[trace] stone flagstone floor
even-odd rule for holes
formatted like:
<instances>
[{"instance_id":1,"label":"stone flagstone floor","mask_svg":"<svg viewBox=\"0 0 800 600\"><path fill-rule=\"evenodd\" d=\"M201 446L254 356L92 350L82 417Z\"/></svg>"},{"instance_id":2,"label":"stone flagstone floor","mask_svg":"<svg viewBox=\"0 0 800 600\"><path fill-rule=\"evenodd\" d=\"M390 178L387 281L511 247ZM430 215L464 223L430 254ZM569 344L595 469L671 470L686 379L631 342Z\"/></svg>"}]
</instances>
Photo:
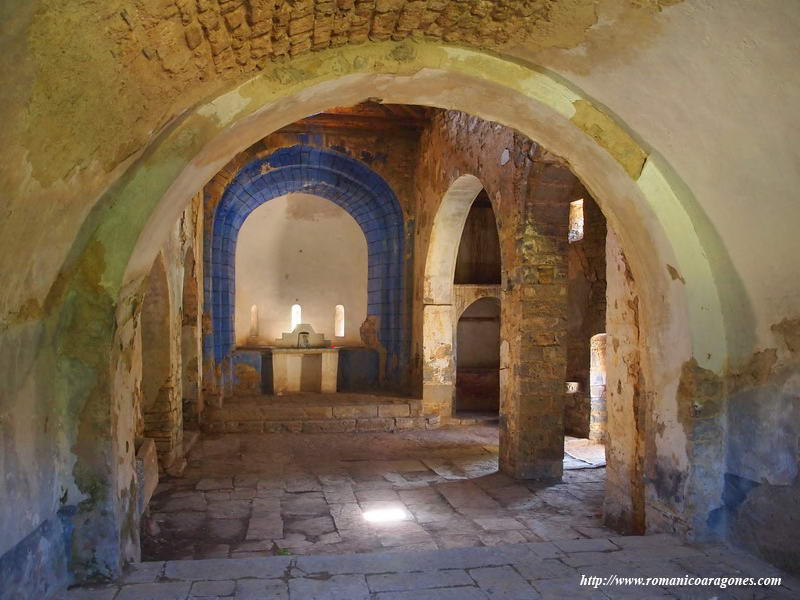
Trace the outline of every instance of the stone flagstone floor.
<instances>
[{"instance_id":1,"label":"stone flagstone floor","mask_svg":"<svg viewBox=\"0 0 800 600\"><path fill-rule=\"evenodd\" d=\"M615 536L601 522L605 469L585 467L604 463L603 446L587 445L587 440L568 440L563 483L547 485L514 480L497 472L497 426L475 425L399 433L359 434L244 434L205 435L192 451L184 476L160 483L150 505L150 515L143 527L143 560L237 558L291 554L348 554L388 550L413 551Z\"/></svg>"},{"instance_id":2,"label":"stone flagstone floor","mask_svg":"<svg viewBox=\"0 0 800 600\"><path fill-rule=\"evenodd\" d=\"M751 557L717 546L698 547L683 544L666 534L642 537L616 537L427 551L326 556L285 556L139 563L131 566L118 584L74 589L63 594L60 600L313 600L542 600L639 598L644 599L678 598L682 599L786 600L800 597L800 582ZM664 585L580 585L582 575L604 577L615 575L622 577L782 577L781 585L737 587Z\"/></svg>"},{"instance_id":3,"label":"stone flagstone floor","mask_svg":"<svg viewBox=\"0 0 800 600\"><path fill-rule=\"evenodd\" d=\"M497 428L479 425L399 434L232 434L204 437L193 452L185 476L163 482L153 500L143 542L146 562L130 565L119 583L76 588L64 593L58 600L535 600L643 598L762 600L800 598L800 582L757 559L721 546L694 546L667 535L620 537L602 526L600 519L605 469L588 467L605 463L602 448L581 440L567 439L564 483L546 485L515 481L497 473ZM649 586L601 582L581 586L582 577L612 577L782 577L781 585L744 587L684 586L669 581Z\"/></svg>"}]
</instances>

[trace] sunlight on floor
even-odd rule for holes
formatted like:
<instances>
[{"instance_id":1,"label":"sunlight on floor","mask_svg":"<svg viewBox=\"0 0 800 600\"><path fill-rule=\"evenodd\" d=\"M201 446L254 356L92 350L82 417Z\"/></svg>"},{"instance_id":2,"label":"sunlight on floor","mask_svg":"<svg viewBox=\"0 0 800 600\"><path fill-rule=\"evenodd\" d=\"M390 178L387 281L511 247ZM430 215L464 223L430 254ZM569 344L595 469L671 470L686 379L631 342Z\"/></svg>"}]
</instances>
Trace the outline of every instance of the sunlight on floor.
<instances>
[{"instance_id":1,"label":"sunlight on floor","mask_svg":"<svg viewBox=\"0 0 800 600\"><path fill-rule=\"evenodd\" d=\"M382 523L399 521L407 519L407 513L402 508L396 507L392 507L390 508L386 508L370 510L363 513L363 517L366 521L374 523Z\"/></svg>"}]
</instances>

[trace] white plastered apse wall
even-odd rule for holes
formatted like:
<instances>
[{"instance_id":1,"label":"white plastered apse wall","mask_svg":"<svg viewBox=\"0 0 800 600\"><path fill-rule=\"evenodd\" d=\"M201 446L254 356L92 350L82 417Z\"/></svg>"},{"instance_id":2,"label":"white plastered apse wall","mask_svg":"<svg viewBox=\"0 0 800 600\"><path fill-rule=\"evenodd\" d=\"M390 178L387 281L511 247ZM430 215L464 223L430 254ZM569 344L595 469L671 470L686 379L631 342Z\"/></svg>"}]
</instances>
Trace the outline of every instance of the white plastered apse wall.
<instances>
[{"instance_id":1,"label":"white plastered apse wall","mask_svg":"<svg viewBox=\"0 0 800 600\"><path fill-rule=\"evenodd\" d=\"M291 194L270 200L252 212L240 229L236 252L236 300L235 325L237 346L247 345L250 331L251 306L258 306L258 343L269 345L284 332L289 331L292 305L301 304L303 321L337 345L360 345L360 327L367 314L367 246L364 234L353 218L343 209L326 199L306 194ZM345 307L345 337L334 337L335 306L340 304Z\"/></svg>"},{"instance_id":2,"label":"white plastered apse wall","mask_svg":"<svg viewBox=\"0 0 800 600\"><path fill-rule=\"evenodd\" d=\"M689 0L664 9L655 19L660 28L636 39L636 33L609 32L614 23L599 23L589 33L588 42L573 50L552 50L537 55L520 49L514 53L555 70L615 113L646 144L656 149L685 181L726 249L741 283L729 278L717 281L722 296L741 285L749 302L725 306L728 316L748 325L728 332L732 356L747 357L754 348L776 346L769 326L785 316L798 315L800 294L800 271L792 257L800 256L798 183L800 179L800 82L797 66L800 55L800 2L789 0ZM630 47L624 52L608 50L616 43Z\"/></svg>"}]
</instances>

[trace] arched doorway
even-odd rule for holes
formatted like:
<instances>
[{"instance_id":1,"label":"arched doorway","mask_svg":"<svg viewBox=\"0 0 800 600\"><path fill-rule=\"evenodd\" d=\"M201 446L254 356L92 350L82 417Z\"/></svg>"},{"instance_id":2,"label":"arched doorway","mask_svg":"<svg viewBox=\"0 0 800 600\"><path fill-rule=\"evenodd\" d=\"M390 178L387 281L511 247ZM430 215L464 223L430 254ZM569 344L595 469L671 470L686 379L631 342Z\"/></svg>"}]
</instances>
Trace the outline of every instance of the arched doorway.
<instances>
[{"instance_id":1,"label":"arched doorway","mask_svg":"<svg viewBox=\"0 0 800 600\"><path fill-rule=\"evenodd\" d=\"M458 320L456 335L456 390L455 409L459 415L468 412L489 416L498 414L500 397L500 302L498 298L484 297L470 304Z\"/></svg>"}]
</instances>

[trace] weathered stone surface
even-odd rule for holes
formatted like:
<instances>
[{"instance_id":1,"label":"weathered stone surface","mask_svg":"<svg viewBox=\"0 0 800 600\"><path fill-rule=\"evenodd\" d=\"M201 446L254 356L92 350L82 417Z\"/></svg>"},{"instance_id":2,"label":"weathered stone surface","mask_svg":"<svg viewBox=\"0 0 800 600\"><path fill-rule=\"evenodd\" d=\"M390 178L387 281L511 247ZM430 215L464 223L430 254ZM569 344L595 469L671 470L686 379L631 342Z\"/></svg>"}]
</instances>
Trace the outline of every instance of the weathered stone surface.
<instances>
[{"instance_id":1,"label":"weathered stone surface","mask_svg":"<svg viewBox=\"0 0 800 600\"><path fill-rule=\"evenodd\" d=\"M290 561L290 557L270 557L268 558L249 558L232 561L228 559L215 559L184 561L171 561L167 562L164 573L167 578L180 580L203 581L207 580L211 581L237 579L249 577L258 578L276 578L282 576Z\"/></svg>"},{"instance_id":2,"label":"weathered stone surface","mask_svg":"<svg viewBox=\"0 0 800 600\"><path fill-rule=\"evenodd\" d=\"M233 489L233 482L232 478L210 478L208 479L203 479L196 484L196 489L201 491L210 490L214 490Z\"/></svg>"},{"instance_id":3,"label":"weathered stone surface","mask_svg":"<svg viewBox=\"0 0 800 600\"><path fill-rule=\"evenodd\" d=\"M390 418L378 418L374 419L358 419L356 422L356 430L360 432L383 432L392 431L395 426L394 420Z\"/></svg>"},{"instance_id":4,"label":"weathered stone surface","mask_svg":"<svg viewBox=\"0 0 800 600\"><path fill-rule=\"evenodd\" d=\"M165 562L142 562L140 563L133 563L127 566L123 575L120 580L123 583L147 583L152 582L158 579L163 571Z\"/></svg>"},{"instance_id":5,"label":"weathered stone surface","mask_svg":"<svg viewBox=\"0 0 800 600\"><path fill-rule=\"evenodd\" d=\"M489 598L502 598L508 600L529 600L535 597L536 593L532 587L512 568L508 566L501 567L490 567L468 570L470 575L482 590L486 592Z\"/></svg>"},{"instance_id":6,"label":"weathered stone surface","mask_svg":"<svg viewBox=\"0 0 800 600\"><path fill-rule=\"evenodd\" d=\"M520 522L512 518L474 518L475 523L485 530L490 531L506 531L526 528Z\"/></svg>"},{"instance_id":7,"label":"weathered stone surface","mask_svg":"<svg viewBox=\"0 0 800 600\"><path fill-rule=\"evenodd\" d=\"M141 600L144 598L148 598L152 600L183 600L189 591L190 584L186 582L170 582L166 583L151 583L135 584L123 586L116 598L123 600Z\"/></svg>"},{"instance_id":8,"label":"weathered stone surface","mask_svg":"<svg viewBox=\"0 0 800 600\"><path fill-rule=\"evenodd\" d=\"M213 502L208 504L208 516L213 519L241 519L249 516L251 512L251 504L249 500L230 500L222 502Z\"/></svg>"},{"instance_id":9,"label":"weathered stone surface","mask_svg":"<svg viewBox=\"0 0 800 600\"><path fill-rule=\"evenodd\" d=\"M485 437L474 437L469 427L448 432L449 445L442 448L430 433L415 432L407 440L390 433L370 434L370 448L364 448L349 435L319 434L307 437L284 434L255 438L242 434L202 443L214 459L189 467L188 475L162 486L154 501L153 511L165 506L207 509L152 513L160 533L145 533L145 558L270 556L280 547L294 553L337 553L374 551L384 547L404 551L459 547L491 546L542 540L608 536L608 530L601 527L599 506L602 501L603 470L570 471L570 484L529 488L496 471L496 447L487 450ZM401 522L368 522L365 512L401 509ZM560 513L584 513L595 516L569 519ZM164 536L176 542L174 547L160 545ZM558 547L546 556L558 555ZM457 439L462 447L449 444ZM381 448L377 457L372 448Z\"/></svg>"},{"instance_id":10,"label":"weathered stone surface","mask_svg":"<svg viewBox=\"0 0 800 600\"><path fill-rule=\"evenodd\" d=\"M213 519L208 522L208 538L217 541L230 542L241 541L244 537L246 529L246 522L241 519L226 518L224 519Z\"/></svg>"},{"instance_id":11,"label":"weathered stone surface","mask_svg":"<svg viewBox=\"0 0 800 600\"><path fill-rule=\"evenodd\" d=\"M236 582L232 580L224 581L197 581L193 583L190 592L192 596L205 597L227 596L233 594L236 587Z\"/></svg>"},{"instance_id":12,"label":"weathered stone surface","mask_svg":"<svg viewBox=\"0 0 800 600\"><path fill-rule=\"evenodd\" d=\"M295 516L312 516L328 512L328 506L321 493L313 492L296 494L285 497L281 504L284 514Z\"/></svg>"},{"instance_id":13,"label":"weathered stone surface","mask_svg":"<svg viewBox=\"0 0 800 600\"><path fill-rule=\"evenodd\" d=\"M333 406L333 416L336 418L354 419L363 418L378 418L378 406L374 405L357 405L355 406Z\"/></svg>"},{"instance_id":14,"label":"weathered stone surface","mask_svg":"<svg viewBox=\"0 0 800 600\"><path fill-rule=\"evenodd\" d=\"M236 600L289 600L288 586L285 582L276 579L274 580L255 579L251 580L237 580L236 595Z\"/></svg>"},{"instance_id":15,"label":"weathered stone surface","mask_svg":"<svg viewBox=\"0 0 800 600\"><path fill-rule=\"evenodd\" d=\"M378 408L378 417L410 417L410 407L406 404L399 404L397 405L380 405Z\"/></svg>"},{"instance_id":16,"label":"weathered stone surface","mask_svg":"<svg viewBox=\"0 0 800 600\"><path fill-rule=\"evenodd\" d=\"M321 516L308 519L296 520L287 522L286 527L287 531L295 531L308 536L318 536L335 531L334 523L332 518L328 516Z\"/></svg>"},{"instance_id":17,"label":"weathered stone surface","mask_svg":"<svg viewBox=\"0 0 800 600\"><path fill-rule=\"evenodd\" d=\"M536 598L599 598L597 590L580 585L581 574L604 577L613 572L622 577L684 577L687 573L710 577L737 576L782 577L783 585L761 589L771 598L793 598L800 587L800 583L760 561L719 546L706 546L703 550L683 545L675 538L659 536L651 544L661 551L663 558L657 559L655 553L646 552L647 538L634 538L633 545L642 549L641 555L618 549L596 552L597 540L584 540L571 543L573 552L559 554L560 558L542 558L538 555L556 551L552 544L532 544L430 551L415 549L405 552L379 553L340 556L284 557L214 561L175 561L167 563L165 577L176 576L181 580L123 586L111 585L72 590L64 597L68 600L94 600L114 597L135 600L185 598L191 584L192 597L204 597L210 594L230 594L235 589L236 597L244 600L267 599L288 600L289 594L301 598L368 598L418 600L507 598L525 600ZM682 588L675 587L665 596L657 586L643 594L629 587L611 586L602 588L603 596L616 597L623 592L634 597L670 597ZM753 588L727 587L730 593L752 594ZM701 593L718 595L721 588L710 586ZM577 570L566 565L573 562L581 565Z\"/></svg>"},{"instance_id":18,"label":"weathered stone surface","mask_svg":"<svg viewBox=\"0 0 800 600\"><path fill-rule=\"evenodd\" d=\"M279 515L274 515L267 517L255 517L250 519L247 530L246 539L251 540L278 539L282 538L284 533L283 522Z\"/></svg>"},{"instance_id":19,"label":"weathered stone surface","mask_svg":"<svg viewBox=\"0 0 800 600\"><path fill-rule=\"evenodd\" d=\"M345 420L308 421L303 423L303 432L310 433L337 433L352 432L356 430L356 420L352 419Z\"/></svg>"},{"instance_id":20,"label":"weathered stone surface","mask_svg":"<svg viewBox=\"0 0 800 600\"><path fill-rule=\"evenodd\" d=\"M298 598L339 600L369 600L370 594L363 575L334 575L330 579L324 580L305 578L292 579L289 583L290 595Z\"/></svg>"},{"instance_id":21,"label":"weathered stone surface","mask_svg":"<svg viewBox=\"0 0 800 600\"><path fill-rule=\"evenodd\" d=\"M405 574L387 574L367 575L367 582L371 592L405 591L461 586L473 586L473 581L465 571L433 571L416 573L412 576Z\"/></svg>"}]
</instances>

